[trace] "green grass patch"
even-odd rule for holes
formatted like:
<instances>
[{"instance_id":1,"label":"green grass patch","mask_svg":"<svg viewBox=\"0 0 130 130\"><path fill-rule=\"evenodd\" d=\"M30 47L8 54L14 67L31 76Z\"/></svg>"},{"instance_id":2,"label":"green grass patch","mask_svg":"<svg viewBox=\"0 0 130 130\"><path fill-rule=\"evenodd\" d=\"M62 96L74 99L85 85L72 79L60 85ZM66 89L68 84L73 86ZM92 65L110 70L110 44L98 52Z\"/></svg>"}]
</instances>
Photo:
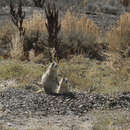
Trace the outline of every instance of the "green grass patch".
<instances>
[{"instance_id":1,"label":"green grass patch","mask_svg":"<svg viewBox=\"0 0 130 130\"><path fill-rule=\"evenodd\" d=\"M93 92L100 93L111 94L119 92L130 91L130 84L129 73L128 71L129 65L125 65L125 66L121 68L121 70L116 72L116 71L113 70L103 62L100 62L95 60L91 60L86 58L80 57L75 57L77 58L72 60L68 63L67 61L63 61L60 65L60 72L66 77L68 77L72 85L72 87L82 91L91 89L91 87L95 89L94 90Z\"/></svg>"},{"instance_id":2,"label":"green grass patch","mask_svg":"<svg viewBox=\"0 0 130 130\"><path fill-rule=\"evenodd\" d=\"M20 85L28 85L35 80L40 80L42 74L46 67L41 65L30 63L23 62L17 61L13 61L7 60L9 61L4 61L0 63L0 80L16 79L17 80L22 84Z\"/></svg>"},{"instance_id":3,"label":"green grass patch","mask_svg":"<svg viewBox=\"0 0 130 130\"><path fill-rule=\"evenodd\" d=\"M117 72L113 70L103 62L100 62L96 60L92 60L78 56L76 57L75 57L69 61L65 60L62 60L59 64L59 79L62 77L67 77L69 80L71 84L72 89L77 91L81 91L90 90L92 87L94 93L100 93L111 94L121 92L130 91L130 81L129 76L130 78L129 68L129 64L127 64L118 71ZM0 80L15 79L19 81L22 86L28 85L34 81L40 81L42 75L45 71L48 66L49 65L44 66L39 64L37 64L30 62L25 62L6 60L8 61L1 61L0 64Z\"/></svg>"}]
</instances>

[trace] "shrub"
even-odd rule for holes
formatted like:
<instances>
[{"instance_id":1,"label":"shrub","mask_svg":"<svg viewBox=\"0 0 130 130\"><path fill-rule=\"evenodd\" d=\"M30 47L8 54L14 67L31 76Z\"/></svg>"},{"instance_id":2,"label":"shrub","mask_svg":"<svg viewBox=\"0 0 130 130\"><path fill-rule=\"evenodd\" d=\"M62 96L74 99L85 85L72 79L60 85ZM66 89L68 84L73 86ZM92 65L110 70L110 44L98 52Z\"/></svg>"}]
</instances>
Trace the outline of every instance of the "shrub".
<instances>
[{"instance_id":1,"label":"shrub","mask_svg":"<svg viewBox=\"0 0 130 130\"><path fill-rule=\"evenodd\" d=\"M25 30L23 27L23 21L25 17L25 13L22 9L22 0L19 0L19 3L17 8L15 7L13 2L11 1L13 0L10 0L10 11L11 19L13 23L17 29L17 30L16 34L12 36L10 48L10 53L11 57L17 59L21 59L25 54L25 44L24 40Z\"/></svg>"},{"instance_id":2,"label":"shrub","mask_svg":"<svg viewBox=\"0 0 130 130\"><path fill-rule=\"evenodd\" d=\"M46 19L45 18L42 13L38 12L39 11L34 10L33 15L28 19L24 20L24 21L23 25L27 33L35 32L39 31L40 32L47 32L47 30L45 24Z\"/></svg>"},{"instance_id":3,"label":"shrub","mask_svg":"<svg viewBox=\"0 0 130 130\"><path fill-rule=\"evenodd\" d=\"M15 34L16 30L16 28L12 25L13 24L7 21L4 21L4 23L2 27L1 25L0 32L0 42L1 46L7 46L11 40L13 34Z\"/></svg>"},{"instance_id":4,"label":"shrub","mask_svg":"<svg viewBox=\"0 0 130 130\"><path fill-rule=\"evenodd\" d=\"M60 48L60 45L61 43L58 36L61 28L61 23L59 21L59 11L56 7L56 5L53 1L52 3L50 2L49 1L45 8L45 12L46 18L47 19L45 24L47 29L48 35L48 46L46 47L50 48L49 52L50 56L50 61L56 60L55 59L55 57L58 62L61 58L62 53L60 52L62 52Z\"/></svg>"},{"instance_id":5,"label":"shrub","mask_svg":"<svg viewBox=\"0 0 130 130\"><path fill-rule=\"evenodd\" d=\"M81 16L81 17L76 15L75 13L71 13L68 11L67 11L64 17L60 18L61 22L61 32L60 30L58 37L60 43L61 41L60 48L60 52L62 52L62 58L68 57L68 55L74 54L78 54L83 53L88 56L96 59L99 54L100 50L99 45L98 43L97 45L98 39L100 36L100 31L96 24L94 24L94 22L89 19L87 19L85 15ZM47 52L48 51L46 47L48 44L48 35L45 23L46 23L46 19L43 14L37 11L34 11L33 15L28 19L24 19L23 24L23 28L26 30L24 35L24 39L25 45L29 45L28 46L26 50L31 51L29 50L34 49L35 53L36 56L40 54L42 52L44 55L49 56ZM9 41L10 43L12 36L12 34L10 33L9 35L5 35L9 32L15 32L13 34L15 34L17 29L13 24L13 28L11 28L12 24L11 26L5 28L7 28L5 32L4 28L3 30L4 33L2 33L1 37L9 37L8 43ZM18 42L18 36L15 40L17 39ZM35 44L35 47L32 45ZM5 42L6 44L6 41L2 41ZM15 39L11 40L14 41L14 40Z\"/></svg>"},{"instance_id":6,"label":"shrub","mask_svg":"<svg viewBox=\"0 0 130 130\"><path fill-rule=\"evenodd\" d=\"M87 54L88 56L93 57L91 56L96 57L97 55L99 50L97 42L98 38L100 35L100 31L98 27L89 19L87 19L85 15L84 15L80 17L76 16L76 14L74 13L70 13L68 10L63 18L61 18L61 30L58 37L60 40L62 44L60 46L60 52L62 52L62 56L65 57L70 54L78 54L83 52ZM48 35L47 30L45 25L46 21L45 17L40 13L38 11L34 11L33 16L28 20L24 21L24 27L26 30L26 34L27 36L29 41L27 42L35 42L38 46L39 48L43 48L44 52L46 52L46 48L43 46L48 44L47 37L48 39ZM39 33L38 38L36 34L36 33L38 32Z\"/></svg>"},{"instance_id":7,"label":"shrub","mask_svg":"<svg viewBox=\"0 0 130 130\"><path fill-rule=\"evenodd\" d=\"M24 50L23 46L24 42L24 38L21 37L18 31L16 34L12 36L12 38L10 46L10 54L11 58L16 59L22 59L24 56Z\"/></svg>"},{"instance_id":8,"label":"shrub","mask_svg":"<svg viewBox=\"0 0 130 130\"><path fill-rule=\"evenodd\" d=\"M27 50L30 51L32 49L34 49L34 55L36 56L43 52L44 51L45 51L44 45L47 44L47 36L48 36L45 24L45 20L46 21L42 14L37 11L34 11L33 15L28 19L26 21L25 19L23 25L26 31L25 34L25 39L26 45L29 45Z\"/></svg>"},{"instance_id":9,"label":"shrub","mask_svg":"<svg viewBox=\"0 0 130 130\"><path fill-rule=\"evenodd\" d=\"M120 55L121 53L121 56L125 57L129 57L130 55L130 15L129 13L125 13L125 14L120 16L120 19L118 23L117 22L117 26L113 27L110 31L107 32L107 39L109 44L109 48L111 51L118 52Z\"/></svg>"},{"instance_id":10,"label":"shrub","mask_svg":"<svg viewBox=\"0 0 130 130\"><path fill-rule=\"evenodd\" d=\"M62 43L71 48L72 53L80 53L82 52L86 54L90 57L96 55L95 53L98 53L97 48L94 46L98 46L97 43L98 38L100 34L100 31L98 27L89 19L87 19L85 15L84 15L80 17L76 16L74 13L70 13L68 10L67 12L63 19L61 23L62 27L61 26L62 34ZM95 50L96 48L96 52Z\"/></svg>"}]
</instances>

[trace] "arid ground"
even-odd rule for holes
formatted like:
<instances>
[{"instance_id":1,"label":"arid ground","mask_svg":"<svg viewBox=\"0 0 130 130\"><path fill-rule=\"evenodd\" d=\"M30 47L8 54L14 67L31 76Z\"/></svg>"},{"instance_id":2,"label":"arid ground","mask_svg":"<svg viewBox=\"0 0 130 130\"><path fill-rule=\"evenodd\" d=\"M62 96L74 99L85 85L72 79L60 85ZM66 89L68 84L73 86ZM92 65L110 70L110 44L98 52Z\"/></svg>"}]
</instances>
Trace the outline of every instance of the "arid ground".
<instances>
[{"instance_id":1,"label":"arid ground","mask_svg":"<svg viewBox=\"0 0 130 130\"><path fill-rule=\"evenodd\" d=\"M23 1L23 10L26 14L23 20L22 26L25 30L23 37L17 33L20 31L16 16L14 21L11 20L10 9L8 0L2 1L0 0L0 80L0 130L130 130L130 3L124 0L127 5L122 5L125 3L120 3L120 0L68 0L57 0L56 6L59 11L60 30L58 36L53 40L51 32L46 25L52 25L57 19L52 18L51 24L47 21L45 7L47 10L46 2L43 8L36 7L34 0ZM57 94L49 95L44 92L42 93L37 93L41 86L39 84L42 75L46 70L52 59L58 62L59 69L58 74L60 80L63 77L68 77L70 84L70 92L66 94ZM58 41L59 48L49 45L50 38L53 42ZM17 7L19 2L16 0L14 5ZM54 48L57 53L53 52ZM52 30L57 28L53 27Z\"/></svg>"}]
</instances>

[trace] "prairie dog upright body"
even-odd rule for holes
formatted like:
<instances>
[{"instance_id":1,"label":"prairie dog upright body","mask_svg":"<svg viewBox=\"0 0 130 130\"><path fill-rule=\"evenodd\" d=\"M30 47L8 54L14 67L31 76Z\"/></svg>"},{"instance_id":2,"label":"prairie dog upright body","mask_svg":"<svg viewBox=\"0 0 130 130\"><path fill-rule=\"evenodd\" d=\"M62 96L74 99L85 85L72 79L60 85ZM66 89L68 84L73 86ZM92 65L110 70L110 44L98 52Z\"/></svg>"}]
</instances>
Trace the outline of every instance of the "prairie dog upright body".
<instances>
[{"instance_id":1,"label":"prairie dog upright body","mask_svg":"<svg viewBox=\"0 0 130 130\"><path fill-rule=\"evenodd\" d=\"M49 66L47 70L43 75L41 81L41 83L46 93L49 94L57 93L58 85L59 85L58 76L58 64L56 62L52 62Z\"/></svg>"}]
</instances>

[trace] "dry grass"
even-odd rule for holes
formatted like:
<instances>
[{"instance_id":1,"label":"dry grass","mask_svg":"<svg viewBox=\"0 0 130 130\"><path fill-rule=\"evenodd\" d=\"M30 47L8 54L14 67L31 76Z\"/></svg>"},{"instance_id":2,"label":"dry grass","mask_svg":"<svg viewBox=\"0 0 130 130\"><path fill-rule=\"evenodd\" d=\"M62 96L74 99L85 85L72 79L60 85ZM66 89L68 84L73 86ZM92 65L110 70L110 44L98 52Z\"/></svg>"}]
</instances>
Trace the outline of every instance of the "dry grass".
<instances>
[{"instance_id":1,"label":"dry grass","mask_svg":"<svg viewBox=\"0 0 130 130\"><path fill-rule=\"evenodd\" d=\"M129 130L130 128L130 116L128 112L126 111L115 110L113 111L108 110L104 111L95 111L94 113L94 111L91 113L94 117L95 115L96 120L93 124L93 129L100 130Z\"/></svg>"},{"instance_id":2,"label":"dry grass","mask_svg":"<svg viewBox=\"0 0 130 130\"><path fill-rule=\"evenodd\" d=\"M125 62L121 69L117 71L114 70L104 62L100 62L96 60L91 60L82 56L77 56L79 57L74 56L70 61L64 60L61 61L59 65L59 77L68 77L69 80L73 91L82 91L89 90L92 88L94 93L104 93L111 94L115 93L122 92L130 91L130 81L129 76L130 78L129 72L130 70L129 63ZM15 79L22 85L19 86L26 86L30 84L34 81L40 81L40 79L47 66L37 65L39 64L21 62L15 61L3 61L0 65L0 80Z\"/></svg>"},{"instance_id":3,"label":"dry grass","mask_svg":"<svg viewBox=\"0 0 130 130\"><path fill-rule=\"evenodd\" d=\"M62 30L65 33L72 33L74 31L82 33L92 33L97 35L97 36L99 35L99 31L100 31L98 27L94 23L92 20L86 18L86 15L84 15L80 17L79 17L73 12L74 13L70 13L68 10L65 15L61 20ZM36 31L42 32L46 32L47 31L46 28L45 24L46 20L44 16L40 13L36 11L34 11L33 16L29 18L29 19L24 22L24 26L27 32Z\"/></svg>"},{"instance_id":4,"label":"dry grass","mask_svg":"<svg viewBox=\"0 0 130 130\"><path fill-rule=\"evenodd\" d=\"M62 75L68 77L72 84L72 88L80 90L87 90L93 87L96 89L96 92L106 93L110 93L122 91L130 91L129 83L130 85L129 74L129 63L126 63L126 60L122 58L119 54L114 52L119 52L126 51L129 45L129 33L130 31L128 27L130 26L130 15L127 14L122 15L118 24L115 28L114 26L111 31L107 32L107 36L109 44L110 50L113 51L110 56L109 62L100 62L95 60L91 60L87 59L82 56L72 58L71 61L64 60L60 62L60 71ZM60 35L62 39L64 44L70 45L73 44L75 48L80 47L83 43L83 47L87 47L90 43L94 49L95 47L95 42L100 36L100 31L96 25L90 20L85 18L87 16L78 17L73 13L67 12L63 19L61 19L61 33ZM38 80L42 73L38 71L36 73L31 68L20 66L21 68L16 72L14 68L11 68L15 65L10 64L6 66L0 66L0 74L1 74L0 78L7 79L19 77L20 81L24 84L28 84L34 80ZM41 33L46 33L45 20L42 15L35 11L33 15L28 21L24 21L24 26L28 35L29 33L31 38L32 33L38 31ZM11 55L18 56L22 50L19 41L19 35L13 38L14 46L11 51ZM33 49L29 54L29 59L35 62L39 62L45 58L43 54L36 57ZM5 34L3 31L2 37L9 31L5 31ZM46 35L42 35L43 38ZM42 39L40 42L44 42ZM15 66L19 66L17 63ZM36 67L37 69L42 70L37 67ZM8 25L6 29L8 30Z\"/></svg>"},{"instance_id":5,"label":"dry grass","mask_svg":"<svg viewBox=\"0 0 130 130\"><path fill-rule=\"evenodd\" d=\"M111 94L119 92L128 91L130 91L130 85L129 87L130 82L129 77L129 63L122 65L121 69L120 69L117 71L113 70L111 67L106 64L106 62L101 62L94 60L87 59L81 56L77 57L72 58L70 62L64 61L63 63L61 62L60 71L64 76L69 78L71 82L73 88L81 91L86 90L93 88L94 92L99 93L106 93ZM125 61L123 62L125 63Z\"/></svg>"},{"instance_id":6,"label":"dry grass","mask_svg":"<svg viewBox=\"0 0 130 130\"><path fill-rule=\"evenodd\" d=\"M83 50L91 48L95 48L94 47L94 45L97 44L97 39L98 39L100 35L100 31L96 24L94 24L92 20L86 18L86 16L84 15L80 17L78 17L75 13L71 13L68 11L67 11L65 16L64 17L61 22L61 28L63 43L64 44L68 46L70 46L76 50L80 49ZM92 51L91 49L89 50Z\"/></svg>"},{"instance_id":7,"label":"dry grass","mask_svg":"<svg viewBox=\"0 0 130 130\"><path fill-rule=\"evenodd\" d=\"M88 55L86 56L92 55L98 53L98 40L100 37L100 31L96 24L91 20L89 19L84 15L80 17L75 14L76 13L71 13L68 11L67 11L64 17L60 19L61 23L61 31L59 35L59 39L62 41L61 50L62 51L67 53L64 54L63 52L63 55L67 55L71 53L75 54L84 53ZM24 27L26 31L25 38L26 44L30 45L30 44L34 43L38 44L38 47L41 48L43 49L41 50L45 50L43 44L48 44L47 42L47 38L48 36L45 24L46 20L46 18L40 13L36 11L34 11L33 16L26 20L24 20L23 27ZM20 51L18 46L21 41L19 41L20 37L15 35L17 32L16 28L11 25L7 24L4 26L5 30L3 28L1 31L0 38L5 37L2 42L5 43L6 41L4 40L9 39L7 43L11 40L14 45L14 47L10 49L12 49L11 55L14 55L15 53L14 52L16 51L16 56L18 53L18 51ZM7 32L14 32L12 33L14 34L8 33L8 35L7 36ZM14 48L15 46L15 50Z\"/></svg>"},{"instance_id":8,"label":"dry grass","mask_svg":"<svg viewBox=\"0 0 130 130\"><path fill-rule=\"evenodd\" d=\"M10 54L11 58L16 59L20 59L24 57L24 37L20 36L19 32L16 32L16 34L12 36L12 38L10 48Z\"/></svg>"},{"instance_id":9,"label":"dry grass","mask_svg":"<svg viewBox=\"0 0 130 130\"><path fill-rule=\"evenodd\" d=\"M125 14L120 16L120 21L116 24L118 25L114 27L110 30L112 31L107 32L107 37L109 45L109 47L111 51L120 53L123 56L128 57L130 52L129 53L130 49L129 51L130 47L130 13L125 13Z\"/></svg>"},{"instance_id":10,"label":"dry grass","mask_svg":"<svg viewBox=\"0 0 130 130\"><path fill-rule=\"evenodd\" d=\"M0 37L1 43L6 44L8 44L9 41L11 41L13 33L14 35L16 31L15 25L14 27L13 24L8 21L3 22L5 23L0 29Z\"/></svg>"},{"instance_id":11,"label":"dry grass","mask_svg":"<svg viewBox=\"0 0 130 130\"><path fill-rule=\"evenodd\" d=\"M33 15L27 20L25 20L23 25L27 32L27 33L31 32L29 33L34 32L38 32L36 31L43 32L47 32L45 24L46 19L42 16L44 15L38 12L39 11L34 11Z\"/></svg>"},{"instance_id":12,"label":"dry grass","mask_svg":"<svg viewBox=\"0 0 130 130\"><path fill-rule=\"evenodd\" d=\"M21 59L23 57L24 53L23 47L24 41L24 37L20 37L20 35L16 27L11 23L7 21L5 21L4 27L3 25L0 31L0 42L1 40L0 45L1 47L5 47L6 46L9 52L8 52L11 58L17 59Z\"/></svg>"},{"instance_id":13,"label":"dry grass","mask_svg":"<svg viewBox=\"0 0 130 130\"><path fill-rule=\"evenodd\" d=\"M62 27L62 31L65 33L69 33L78 32L85 34L86 33L92 33L97 35L97 36L99 35L99 31L100 31L96 24L94 24L92 20L86 18L86 15L84 15L80 17L77 16L74 12L70 13L71 12L67 11L66 14L61 22Z\"/></svg>"},{"instance_id":14,"label":"dry grass","mask_svg":"<svg viewBox=\"0 0 130 130\"><path fill-rule=\"evenodd\" d=\"M94 24L94 22L89 19L84 15L80 17L78 16L73 12L72 13L68 11L67 11L64 17L60 19L61 21L61 31L59 37L61 39L63 46L61 50L63 49L63 51L69 48L69 50L65 52L69 53L78 54L84 53L88 56L92 55L99 51L98 44L101 37L100 31L96 24ZM107 40L109 44L109 49L113 52L117 52L123 56L128 57L130 52L130 36L129 38L130 32L130 14L126 13L120 17L120 21L116 24L118 25L113 27L112 28L108 33L107 31ZM25 20L23 25L26 31L25 39L27 43L25 44L27 44L37 43L40 48L44 48L42 44L47 44L47 32L45 24L46 19L45 18L42 14L36 11L34 11L33 16L26 20ZM14 45L16 49L11 48L12 50L11 55L14 55L16 50L16 56L21 49L18 49L20 44L16 44L19 42L19 36L15 36L16 30L17 32L16 28L8 23L6 23L2 28L0 31L0 42L4 44L9 44L10 41L13 41ZM38 31L39 35L37 37L37 33ZM44 51L47 49L43 49Z\"/></svg>"},{"instance_id":15,"label":"dry grass","mask_svg":"<svg viewBox=\"0 0 130 130\"><path fill-rule=\"evenodd\" d=\"M46 67L47 66L38 65L31 63L29 63L17 61L7 60L9 61L3 61L0 66L0 80L16 79L21 85L19 86L26 86L30 84L31 83L36 80L36 81L40 81L41 76L43 72Z\"/></svg>"},{"instance_id":16,"label":"dry grass","mask_svg":"<svg viewBox=\"0 0 130 130\"><path fill-rule=\"evenodd\" d=\"M121 55L128 57L128 50L127 50L130 45L130 14L125 14L120 17L120 21L118 22L117 26L113 27L111 31L107 32L107 38L109 43L109 47L111 51L109 55L110 59L106 62L100 62L96 60L91 60L82 56L82 55L77 56L73 56L69 61L64 59L60 61L59 66L59 76L61 77L65 76L69 79L73 91L81 91L90 90L92 87L94 93L113 94L113 93L130 91L130 58L123 59ZM100 36L100 31L96 25L90 20L85 18L87 16L78 17L73 13L67 12L63 19L61 19L61 25L62 25L60 37L62 38L63 44L72 45L73 43L75 48L79 47L79 43L84 47L88 47L89 44L95 45L95 44ZM25 86L29 86L33 81L40 81L41 75L46 70L47 66L31 63L22 62L18 61L12 61L8 60L2 61L0 56L1 63L0 61L0 80L15 79L21 84L17 87ZM129 129L130 127L129 123L130 119L129 115L123 113L119 114L120 112L115 113L110 111L101 112L97 111L92 113L96 119L93 124L93 129L101 130L102 129L112 129L110 130L119 129ZM4 44L12 40L13 45L10 52L12 58L19 58L23 52L22 48L22 44L18 44L21 42L20 38L18 34L14 35L16 31L15 28L12 28L12 25L6 24L0 31L0 38ZM24 21L24 26L26 30L26 34L31 40L33 33L38 32L43 33L41 43L46 42L46 37L47 33L45 25L46 19L42 15L35 11L32 17L26 21ZM45 57L44 55L40 55L36 58L33 50L29 52L29 57L31 61L38 62ZM0 129L6 130L17 130L17 128L9 128L3 125L0 125ZM43 129L41 128L37 128L37 130ZM13 31L13 36L11 35Z\"/></svg>"}]
</instances>

